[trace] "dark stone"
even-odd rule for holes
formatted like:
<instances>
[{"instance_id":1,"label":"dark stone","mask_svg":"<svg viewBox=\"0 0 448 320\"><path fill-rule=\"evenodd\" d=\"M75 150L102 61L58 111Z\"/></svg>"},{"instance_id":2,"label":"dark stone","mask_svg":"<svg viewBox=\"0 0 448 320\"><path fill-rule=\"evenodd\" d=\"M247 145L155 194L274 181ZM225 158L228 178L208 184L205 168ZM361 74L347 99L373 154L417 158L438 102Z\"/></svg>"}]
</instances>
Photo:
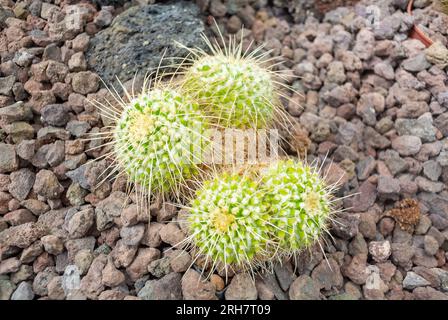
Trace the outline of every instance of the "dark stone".
<instances>
[{"instance_id":1,"label":"dark stone","mask_svg":"<svg viewBox=\"0 0 448 320\"><path fill-rule=\"evenodd\" d=\"M106 83L110 83L117 87L116 75L123 82L132 78L137 71L146 72L157 68L162 57L186 57L187 51L176 45L175 40L189 47L203 46L200 35L204 30L204 26L199 16L199 9L194 3L182 1L168 5L147 5L132 7L115 18L111 26L95 35L91 40L86 56L90 67L98 73ZM166 58L163 62L164 65L176 63L180 61ZM126 62L122 58L126 56Z\"/></svg>"}]
</instances>

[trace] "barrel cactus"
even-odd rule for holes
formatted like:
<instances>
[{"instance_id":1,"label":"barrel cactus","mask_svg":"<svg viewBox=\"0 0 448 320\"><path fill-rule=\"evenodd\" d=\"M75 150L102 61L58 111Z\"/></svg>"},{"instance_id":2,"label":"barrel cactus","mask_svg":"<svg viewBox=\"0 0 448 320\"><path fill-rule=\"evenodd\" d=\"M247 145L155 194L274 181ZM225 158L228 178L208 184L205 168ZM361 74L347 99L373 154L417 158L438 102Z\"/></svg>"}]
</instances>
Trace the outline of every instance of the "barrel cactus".
<instances>
[{"instance_id":1,"label":"barrel cactus","mask_svg":"<svg viewBox=\"0 0 448 320\"><path fill-rule=\"evenodd\" d=\"M271 164L269 168L262 174L262 185L265 190L265 202L270 206L270 210L272 214L271 223L275 226L273 235L280 250L284 253L294 253L308 247L316 242L326 229L330 218L334 211L332 208L332 196L330 192L331 186L327 186L314 167L307 165L302 162L291 160L280 160Z\"/></svg>"},{"instance_id":2,"label":"barrel cactus","mask_svg":"<svg viewBox=\"0 0 448 320\"><path fill-rule=\"evenodd\" d=\"M281 88L286 85L282 83L283 77L281 73L275 71L270 67L266 65L267 52L261 53L261 47L254 50L249 54L242 50L242 43L236 44L236 38L230 38L229 43L223 50L218 44L213 44L204 37L209 49L210 53L200 49L194 49L188 48L194 58L193 62L185 69L182 85L184 92L194 98L218 124L224 127L243 128L268 128L276 122L285 122L285 114L280 102Z\"/></svg>"},{"instance_id":3,"label":"barrel cactus","mask_svg":"<svg viewBox=\"0 0 448 320\"><path fill-rule=\"evenodd\" d=\"M196 153L203 143L208 142L204 135L206 125L198 111L198 105L185 97L172 88L164 88L160 87L145 91L129 102L125 107L115 126L113 134L114 144L114 152L120 168L127 174L130 180L147 189L149 193L178 191L186 179L192 178L194 174L198 172L200 161L200 153Z\"/></svg>"},{"instance_id":4,"label":"barrel cactus","mask_svg":"<svg viewBox=\"0 0 448 320\"><path fill-rule=\"evenodd\" d=\"M225 172L206 182L197 192L196 198L191 201L190 213L187 218L188 228L191 234L191 243L198 249L198 253L203 255L213 262L213 269L218 265L234 265L244 269L250 269L257 261L265 258L270 240L269 213L266 205L263 201L264 194L259 190L257 181L252 176Z\"/></svg>"}]
</instances>

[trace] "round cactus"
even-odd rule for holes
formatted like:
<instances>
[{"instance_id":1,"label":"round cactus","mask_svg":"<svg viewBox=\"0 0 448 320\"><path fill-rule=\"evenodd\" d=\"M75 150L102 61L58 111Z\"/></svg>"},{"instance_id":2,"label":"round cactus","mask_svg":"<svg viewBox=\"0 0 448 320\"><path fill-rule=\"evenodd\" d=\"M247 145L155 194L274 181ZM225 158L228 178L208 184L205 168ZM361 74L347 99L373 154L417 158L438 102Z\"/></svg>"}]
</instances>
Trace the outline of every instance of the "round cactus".
<instances>
[{"instance_id":1,"label":"round cactus","mask_svg":"<svg viewBox=\"0 0 448 320\"><path fill-rule=\"evenodd\" d=\"M132 181L144 187L148 188L150 192L163 192L177 190L185 179L190 178L198 169L199 160L194 152L195 148L207 140L203 138L204 124L198 111L198 105L185 98L173 89L165 88L155 88L136 97L126 106L116 124L114 132L114 150L119 164L124 170Z\"/></svg>"},{"instance_id":2,"label":"round cactus","mask_svg":"<svg viewBox=\"0 0 448 320\"><path fill-rule=\"evenodd\" d=\"M228 46L221 50L218 44L213 44L204 37L209 48L210 54L200 49L189 49L195 58L193 62L185 71L182 88L189 95L195 98L215 122L224 127L243 128L266 128L270 126L277 120L285 120L279 97L281 96L279 88L286 85L281 83L283 77L281 73L273 70L266 63L266 53L261 53L261 47L248 54L242 50L242 43L236 45L236 38L230 38Z\"/></svg>"},{"instance_id":3,"label":"round cactus","mask_svg":"<svg viewBox=\"0 0 448 320\"><path fill-rule=\"evenodd\" d=\"M309 166L299 161L295 161L291 160L280 160L272 164L262 175L262 183L265 190L265 201L269 206L272 213L271 222L275 227L273 236L281 251L290 253L310 246L315 242L326 228L332 212L331 203L331 195L328 188L314 167Z\"/></svg>"},{"instance_id":4,"label":"round cactus","mask_svg":"<svg viewBox=\"0 0 448 320\"><path fill-rule=\"evenodd\" d=\"M213 265L234 265L244 268L248 268L265 255L269 239L270 228L268 222L270 217L266 206L263 201L263 195L258 188L258 184L251 176L234 173L224 173L205 183L197 192L197 196L191 203L190 213L187 220L192 242L199 250L199 254L203 254L213 261Z\"/></svg>"}]
</instances>

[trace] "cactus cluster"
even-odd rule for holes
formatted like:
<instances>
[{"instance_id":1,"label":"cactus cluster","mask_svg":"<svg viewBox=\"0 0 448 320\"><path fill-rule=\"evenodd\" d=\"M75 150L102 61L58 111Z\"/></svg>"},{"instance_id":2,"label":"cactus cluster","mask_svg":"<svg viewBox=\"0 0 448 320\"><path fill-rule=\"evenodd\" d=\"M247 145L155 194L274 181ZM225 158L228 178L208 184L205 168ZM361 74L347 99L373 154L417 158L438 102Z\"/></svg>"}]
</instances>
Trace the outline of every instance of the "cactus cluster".
<instances>
[{"instance_id":1,"label":"cactus cluster","mask_svg":"<svg viewBox=\"0 0 448 320\"><path fill-rule=\"evenodd\" d=\"M277 161L265 167L249 168L238 173L223 172L212 181L207 181L197 192L196 198L191 201L191 213L188 220L192 243L200 249L200 253L210 257L217 264L232 265L247 270L255 266L294 254L314 244L327 227L332 212L329 188L319 175L316 169L301 162L290 159Z\"/></svg>"},{"instance_id":2,"label":"cactus cluster","mask_svg":"<svg viewBox=\"0 0 448 320\"><path fill-rule=\"evenodd\" d=\"M167 86L157 86L147 90L122 105L123 110L117 119L112 131L113 151L119 166L135 184L147 189L148 194L159 192L163 193L176 191L188 179L196 179L200 168L201 159L197 159L192 147L201 147L209 141L204 135L209 125L221 128L269 128L278 119L280 95L274 72L261 64L265 54L242 54L242 44L236 46L234 41L230 41L231 45L223 51L209 42L210 54L200 50L191 50L196 58L183 74L181 82L172 82ZM228 170L224 167L214 166L210 172L218 172L196 190L194 198L190 200L188 217L189 243L199 254L204 255L216 265L237 266L248 269L297 252L312 245L325 230L332 213L330 188L323 180L315 168L294 160L280 160L268 165L253 166L238 172Z\"/></svg>"}]
</instances>

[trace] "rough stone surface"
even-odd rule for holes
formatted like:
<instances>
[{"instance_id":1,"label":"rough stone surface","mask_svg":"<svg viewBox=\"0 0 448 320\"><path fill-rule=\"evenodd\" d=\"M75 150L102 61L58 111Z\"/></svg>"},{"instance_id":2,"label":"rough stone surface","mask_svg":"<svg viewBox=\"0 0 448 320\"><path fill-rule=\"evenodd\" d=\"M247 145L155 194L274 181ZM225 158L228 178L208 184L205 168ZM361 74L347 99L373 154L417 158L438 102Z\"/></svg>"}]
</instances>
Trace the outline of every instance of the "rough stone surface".
<instances>
[{"instance_id":1,"label":"rough stone surface","mask_svg":"<svg viewBox=\"0 0 448 320\"><path fill-rule=\"evenodd\" d=\"M181 57L185 55L185 50L175 46L174 41L178 41L189 47L203 46L199 34L204 31L203 23L198 17L198 8L194 3L182 1L167 5L147 5L131 8L115 18L110 28L98 33L91 41L87 53L88 64L106 81L114 84L116 75L123 82L130 79L140 70L152 70L158 67L161 56L170 57ZM169 59L164 60L164 64L179 63ZM122 59L116 57L127 57L125 64ZM151 24L145 23L151 20Z\"/></svg>"}]
</instances>

